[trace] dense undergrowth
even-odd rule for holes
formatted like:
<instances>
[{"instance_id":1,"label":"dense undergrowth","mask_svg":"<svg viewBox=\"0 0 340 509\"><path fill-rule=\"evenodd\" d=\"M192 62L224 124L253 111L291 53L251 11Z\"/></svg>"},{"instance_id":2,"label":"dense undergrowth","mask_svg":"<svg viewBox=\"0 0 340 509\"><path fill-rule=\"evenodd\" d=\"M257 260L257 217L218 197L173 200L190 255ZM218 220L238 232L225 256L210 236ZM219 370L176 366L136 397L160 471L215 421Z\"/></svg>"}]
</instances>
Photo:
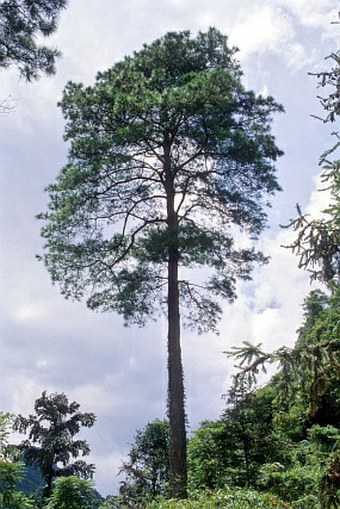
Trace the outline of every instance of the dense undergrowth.
<instances>
[{"instance_id":1,"label":"dense undergrowth","mask_svg":"<svg viewBox=\"0 0 340 509\"><path fill-rule=\"evenodd\" d=\"M187 499L183 500L157 500L146 506L146 509L235 509L289 509L293 507L286 502L281 501L271 494L267 493L261 494L253 490L233 488L235 489L225 488L214 492L206 491L198 492L194 494Z\"/></svg>"}]
</instances>

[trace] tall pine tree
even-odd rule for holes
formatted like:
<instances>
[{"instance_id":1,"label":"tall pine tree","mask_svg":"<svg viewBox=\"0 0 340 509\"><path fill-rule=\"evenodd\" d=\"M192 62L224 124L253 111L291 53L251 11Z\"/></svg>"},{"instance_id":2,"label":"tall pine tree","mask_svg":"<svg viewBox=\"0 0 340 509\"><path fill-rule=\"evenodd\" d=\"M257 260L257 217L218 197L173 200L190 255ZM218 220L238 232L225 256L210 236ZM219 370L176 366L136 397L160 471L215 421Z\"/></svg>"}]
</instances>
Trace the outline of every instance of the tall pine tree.
<instances>
[{"instance_id":1,"label":"tall pine tree","mask_svg":"<svg viewBox=\"0 0 340 509\"><path fill-rule=\"evenodd\" d=\"M85 298L90 308L121 313L127 323L144 324L146 320L164 311L168 320L168 409L170 424L170 471L173 496L186 496L186 441L183 374L180 337L180 311L186 325L196 327L199 331L216 330L221 311L219 299L234 300L236 279L249 279L254 263L265 261L265 256L253 249L252 242L267 224L264 209L269 195L280 189L275 174L275 160L281 154L270 131L272 114L283 109L270 97L264 98L244 89L241 82L241 71L225 35L212 28L192 39L188 31L168 34L98 75L93 86L71 83L67 85L60 105L66 120L65 138L70 144L68 162L48 191L50 200L47 212L39 216L47 222L41 232L46 241L43 259L54 282L60 284L64 297ZM206 267L205 272L198 272L197 267Z\"/></svg>"}]
</instances>

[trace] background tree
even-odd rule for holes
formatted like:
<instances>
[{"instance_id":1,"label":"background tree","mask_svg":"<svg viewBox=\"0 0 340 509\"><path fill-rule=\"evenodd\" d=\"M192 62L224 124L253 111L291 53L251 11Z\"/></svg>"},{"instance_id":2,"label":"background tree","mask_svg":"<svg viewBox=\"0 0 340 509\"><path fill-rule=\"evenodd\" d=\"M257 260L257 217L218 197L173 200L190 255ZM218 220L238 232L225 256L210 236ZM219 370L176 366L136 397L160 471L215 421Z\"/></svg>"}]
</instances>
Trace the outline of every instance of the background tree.
<instances>
[{"instance_id":1,"label":"background tree","mask_svg":"<svg viewBox=\"0 0 340 509\"><path fill-rule=\"evenodd\" d=\"M262 351L261 344L254 346L247 342L241 347L233 347L229 354L240 361L237 367L240 371L235 376L236 386L242 387L251 380L256 384L259 372L266 369L266 364L275 362L279 370L273 379L276 394L275 398L278 410L283 419L288 419L291 412L299 422L312 423L337 425L340 420L340 416L338 403L340 396L338 380L340 375L340 308L338 304L338 299L316 290L307 297L304 302L305 320L298 332L298 339L292 349L284 347L269 353ZM297 415L296 401L299 409Z\"/></svg>"},{"instance_id":2,"label":"background tree","mask_svg":"<svg viewBox=\"0 0 340 509\"><path fill-rule=\"evenodd\" d=\"M323 211L324 215L322 218L310 218L302 213L301 208L297 205L298 217L289 224L297 233L297 238L289 247L299 256L299 267L311 272L312 279L317 279L331 286L336 285L339 290L340 277L340 158L332 159L340 147L339 132L336 131L332 133L336 140L335 144L321 155L320 164L323 170L321 176L325 191L330 192L330 199L329 206ZM329 70L310 74L319 77L319 87L330 89L328 96L318 96L325 113L325 118L315 117L325 122L335 123L340 114L340 50L328 56L327 59L333 63L333 67Z\"/></svg>"},{"instance_id":3,"label":"background tree","mask_svg":"<svg viewBox=\"0 0 340 509\"><path fill-rule=\"evenodd\" d=\"M19 447L22 452L23 458L27 464L39 466L43 478L46 484L45 494L50 495L52 487L52 481L57 476L77 475L85 478L92 477L95 465L89 464L82 460L77 460L71 464L71 458L76 458L80 455L85 456L91 452L86 440L74 440L74 436L80 431L81 427L91 427L95 421L95 415L91 413L83 413L79 411L80 405L75 402L69 403L65 393L47 395L45 390L40 398L36 400L34 407L36 413L26 418L20 415L15 418L13 429L22 433L28 433L28 439L22 442Z\"/></svg>"},{"instance_id":4,"label":"background tree","mask_svg":"<svg viewBox=\"0 0 340 509\"><path fill-rule=\"evenodd\" d=\"M154 498L159 495L166 493L169 476L169 422L165 420L156 419L137 432L134 443L129 453L129 460L124 462L120 472L125 474L126 478L121 487L120 494L123 499L128 499L130 503L134 500L137 505L141 505L147 501Z\"/></svg>"},{"instance_id":5,"label":"background tree","mask_svg":"<svg viewBox=\"0 0 340 509\"><path fill-rule=\"evenodd\" d=\"M235 377L237 384L241 386L251 380L255 385L259 373L267 362L278 363L279 370L268 385L274 393L272 404L272 426L278 437L277 449L282 451L282 455L274 459L271 455L264 457L264 461L258 468L258 486L274 493L285 500L298 503L302 507L310 507L326 509L338 507L340 500L340 429L339 425L340 419L339 405L340 397L340 311L338 289L335 285L335 290L330 296L318 290L311 292L304 305L305 319L298 332L298 338L293 348L289 349L284 347L270 353L264 353L261 349L261 345L254 346L247 343L242 347L233 348L231 354L239 360L239 372Z\"/></svg>"},{"instance_id":6,"label":"background tree","mask_svg":"<svg viewBox=\"0 0 340 509\"><path fill-rule=\"evenodd\" d=\"M330 69L324 70L314 73L309 73L309 74L318 78L318 87L322 89L330 87L331 91L325 96L317 96L325 112L325 116L321 117L314 115L314 117L320 119L324 122L335 122L340 113L340 51L338 50L329 55L326 59L333 65Z\"/></svg>"},{"instance_id":7,"label":"background tree","mask_svg":"<svg viewBox=\"0 0 340 509\"><path fill-rule=\"evenodd\" d=\"M323 170L321 177L325 187L320 191L326 191L330 192L331 200L328 208L323 211L325 217L316 219L302 213L301 208L297 205L298 217L289 224L291 225L297 233L297 239L289 246L299 257L299 267L309 271L312 279L316 279L331 286L336 285L339 289L340 277L340 160L330 161L325 159L326 155L322 158Z\"/></svg>"},{"instance_id":8,"label":"background tree","mask_svg":"<svg viewBox=\"0 0 340 509\"><path fill-rule=\"evenodd\" d=\"M58 18L60 11L66 7L67 0L3 0L0 5L0 68L4 69L9 67L14 66L18 69L20 76L24 77L26 80L31 81L39 77L40 72L50 75L55 73L55 60L60 54L58 50L49 48L43 45L38 45L37 38L40 36L47 37L51 35L56 31Z\"/></svg>"},{"instance_id":9,"label":"background tree","mask_svg":"<svg viewBox=\"0 0 340 509\"><path fill-rule=\"evenodd\" d=\"M12 414L8 413L0 412L0 457L5 459L8 455L8 438L10 434L10 428L11 428L14 416Z\"/></svg>"},{"instance_id":10,"label":"background tree","mask_svg":"<svg viewBox=\"0 0 340 509\"><path fill-rule=\"evenodd\" d=\"M105 311L115 311L123 315L126 323L144 324L147 319L165 311L168 321L168 412L170 424L170 472L173 495L184 496L186 481L186 441L183 374L180 339L180 310L184 317L184 323L201 331L216 329L221 310L219 299L234 300L236 279L249 279L253 263L266 261L262 253L256 252L248 238L255 240L267 222L264 209L268 196L279 189L275 174L275 161L280 154L270 130L272 113L283 110L271 97L264 98L244 89L241 83L241 70L234 57L235 50L228 48L227 38L212 27L208 32L191 39L189 32L170 33L98 75L95 84L89 88L72 82L67 85L60 105L67 121L65 138L70 143L69 160L49 189L50 201L47 213L39 216L47 222L41 232L46 242L43 259L55 283L59 283L63 294L77 299L86 298L89 308ZM208 269L199 273L194 269L200 266Z\"/></svg>"},{"instance_id":11,"label":"background tree","mask_svg":"<svg viewBox=\"0 0 340 509\"><path fill-rule=\"evenodd\" d=\"M220 489L227 485L240 487L259 488L261 467L267 462L282 462L285 456L284 445L285 440L275 430L273 419L273 401L275 394L272 387L266 387L259 390L254 387L250 391L248 386L235 384L230 390L227 397L228 406L218 421L204 421L189 440L188 448L189 468L189 485L191 489Z\"/></svg>"},{"instance_id":12,"label":"background tree","mask_svg":"<svg viewBox=\"0 0 340 509\"><path fill-rule=\"evenodd\" d=\"M220 488L226 485L227 479L225 464L232 453L226 442L225 428L221 420L215 421L210 421L206 420L200 423L198 429L194 430L188 442L188 485L190 491L208 489L212 489Z\"/></svg>"}]
</instances>

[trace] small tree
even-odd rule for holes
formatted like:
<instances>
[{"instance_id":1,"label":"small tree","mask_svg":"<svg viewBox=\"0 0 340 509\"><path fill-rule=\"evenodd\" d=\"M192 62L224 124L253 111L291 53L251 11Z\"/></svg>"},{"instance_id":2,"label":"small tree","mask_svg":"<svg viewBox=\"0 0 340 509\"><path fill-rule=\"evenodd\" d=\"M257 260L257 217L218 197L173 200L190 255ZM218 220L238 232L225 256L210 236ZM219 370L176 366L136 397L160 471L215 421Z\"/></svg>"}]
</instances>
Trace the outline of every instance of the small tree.
<instances>
[{"instance_id":1,"label":"small tree","mask_svg":"<svg viewBox=\"0 0 340 509\"><path fill-rule=\"evenodd\" d=\"M80 479L75 476L70 476L68 477L60 477L55 480L52 493L47 504L45 509L93 509L94 504L97 500L91 481L84 479Z\"/></svg>"},{"instance_id":2,"label":"small tree","mask_svg":"<svg viewBox=\"0 0 340 509\"><path fill-rule=\"evenodd\" d=\"M126 322L144 325L147 319L165 311L168 321L168 411L170 426L170 478L173 496L186 496L186 425L180 333L181 329L180 312L184 315L184 324L202 331L216 330L221 311L219 299L234 300L236 279L249 279L254 263L266 261L245 238L255 239L265 226L267 197L279 189L275 174L275 161L280 154L270 130L272 113L283 110L271 97L264 98L244 89L241 83L241 70L234 57L235 49L228 48L227 38L212 27L208 32L191 39L190 32L170 33L98 75L93 88L73 83L67 85L61 105L67 124L65 137L70 143L69 161L48 191L50 196L48 212L39 216L48 222L41 232L46 241L43 259L54 282L58 282L65 297L86 298L90 309L121 312ZM205 273L194 271L199 267L206 267Z\"/></svg>"},{"instance_id":3,"label":"small tree","mask_svg":"<svg viewBox=\"0 0 340 509\"><path fill-rule=\"evenodd\" d=\"M198 490L209 489L218 489L230 483L230 477L227 475L225 466L233 453L230 442L234 445L234 441L230 434L225 433L225 427L223 421L220 420L216 421L205 421L201 422L198 428L194 430L188 442L188 483L190 491L194 492Z\"/></svg>"},{"instance_id":4,"label":"small tree","mask_svg":"<svg viewBox=\"0 0 340 509\"><path fill-rule=\"evenodd\" d=\"M124 462L120 472L125 474L127 479L122 485L120 492L123 498L139 500L139 502L149 500L166 492L169 478L169 422L165 420L156 419L137 432L134 443L129 453L129 460Z\"/></svg>"},{"instance_id":5,"label":"small tree","mask_svg":"<svg viewBox=\"0 0 340 509\"><path fill-rule=\"evenodd\" d=\"M77 475L85 478L92 477L94 470L94 465L88 464L81 459L71 463L71 458L76 458L80 455L85 456L91 452L86 440L74 440L74 436L80 431L81 427L91 427L95 421L95 415L91 413L83 413L79 412L80 405L75 402L69 403L65 393L47 395L45 390L40 398L34 404L35 413L27 418L20 415L15 419L13 429L22 433L28 432L28 439L22 442L19 446L25 461L30 464L39 466L43 478L46 483L46 496L51 493L53 479L57 476Z\"/></svg>"}]
</instances>

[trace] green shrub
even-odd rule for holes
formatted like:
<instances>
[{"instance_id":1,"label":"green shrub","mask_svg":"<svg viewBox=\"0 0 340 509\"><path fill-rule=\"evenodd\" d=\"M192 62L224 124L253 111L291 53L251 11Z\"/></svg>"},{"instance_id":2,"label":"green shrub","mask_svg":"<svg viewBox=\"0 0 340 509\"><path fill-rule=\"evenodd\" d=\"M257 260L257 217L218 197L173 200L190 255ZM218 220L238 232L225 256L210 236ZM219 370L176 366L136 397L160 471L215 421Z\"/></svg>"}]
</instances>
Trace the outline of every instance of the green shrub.
<instances>
[{"instance_id":1,"label":"green shrub","mask_svg":"<svg viewBox=\"0 0 340 509\"><path fill-rule=\"evenodd\" d=\"M168 500L160 499L147 505L146 509L289 509L292 507L286 502L281 501L274 496L267 493L261 494L253 490L242 489L238 488L232 489L225 488L214 492L208 491L202 492L198 492L185 500Z\"/></svg>"},{"instance_id":2,"label":"green shrub","mask_svg":"<svg viewBox=\"0 0 340 509\"><path fill-rule=\"evenodd\" d=\"M55 480L53 489L47 505L45 509L92 509L95 501L93 486L92 482L86 479L81 479L75 476L70 476L68 477L60 477Z\"/></svg>"}]
</instances>

